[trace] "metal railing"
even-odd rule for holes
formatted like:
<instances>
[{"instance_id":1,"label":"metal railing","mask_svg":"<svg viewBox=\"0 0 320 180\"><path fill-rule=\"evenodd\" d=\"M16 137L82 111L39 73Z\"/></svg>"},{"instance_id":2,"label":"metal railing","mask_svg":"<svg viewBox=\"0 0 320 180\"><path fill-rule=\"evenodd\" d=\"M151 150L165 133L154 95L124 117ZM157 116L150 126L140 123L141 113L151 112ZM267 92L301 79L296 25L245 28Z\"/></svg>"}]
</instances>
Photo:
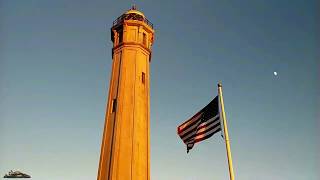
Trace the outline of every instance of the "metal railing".
<instances>
[{"instance_id":1,"label":"metal railing","mask_svg":"<svg viewBox=\"0 0 320 180\"><path fill-rule=\"evenodd\" d=\"M122 15L115 20L113 22L113 26L114 26L121 23L125 20L136 20L141 21L145 23L150 27L153 29L153 25L149 20L145 18L140 15L136 15L136 17L132 16L129 15L131 14L124 14ZM133 17L135 18L132 18Z\"/></svg>"}]
</instances>

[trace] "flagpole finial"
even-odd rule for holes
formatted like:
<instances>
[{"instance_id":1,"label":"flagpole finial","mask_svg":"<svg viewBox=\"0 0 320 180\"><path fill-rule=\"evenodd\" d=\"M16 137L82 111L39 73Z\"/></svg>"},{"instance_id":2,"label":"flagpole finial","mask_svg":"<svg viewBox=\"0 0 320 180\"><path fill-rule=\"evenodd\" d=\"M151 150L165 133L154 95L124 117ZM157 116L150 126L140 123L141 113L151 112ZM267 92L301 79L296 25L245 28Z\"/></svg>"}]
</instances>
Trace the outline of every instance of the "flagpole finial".
<instances>
[{"instance_id":1,"label":"flagpole finial","mask_svg":"<svg viewBox=\"0 0 320 180\"><path fill-rule=\"evenodd\" d=\"M222 87L222 82L220 80L218 83L218 87Z\"/></svg>"}]
</instances>

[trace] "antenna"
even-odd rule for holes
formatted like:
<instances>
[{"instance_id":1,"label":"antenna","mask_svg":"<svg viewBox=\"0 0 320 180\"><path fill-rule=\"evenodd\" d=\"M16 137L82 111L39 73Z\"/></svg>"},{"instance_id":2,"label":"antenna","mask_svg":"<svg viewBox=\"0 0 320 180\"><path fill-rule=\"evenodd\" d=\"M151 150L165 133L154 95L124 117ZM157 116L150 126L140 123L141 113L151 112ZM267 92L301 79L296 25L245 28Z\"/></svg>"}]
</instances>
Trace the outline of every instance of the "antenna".
<instances>
[{"instance_id":1,"label":"antenna","mask_svg":"<svg viewBox=\"0 0 320 180\"><path fill-rule=\"evenodd\" d=\"M133 4L131 9L133 10L137 10L137 8L135 4Z\"/></svg>"}]
</instances>

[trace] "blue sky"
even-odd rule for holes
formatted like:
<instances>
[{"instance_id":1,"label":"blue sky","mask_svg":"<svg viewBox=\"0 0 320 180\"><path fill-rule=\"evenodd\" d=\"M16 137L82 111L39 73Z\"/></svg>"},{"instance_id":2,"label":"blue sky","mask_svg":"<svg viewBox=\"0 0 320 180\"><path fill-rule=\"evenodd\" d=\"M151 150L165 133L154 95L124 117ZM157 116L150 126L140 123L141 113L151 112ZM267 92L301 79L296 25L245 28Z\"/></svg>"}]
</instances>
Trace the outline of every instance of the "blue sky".
<instances>
[{"instance_id":1,"label":"blue sky","mask_svg":"<svg viewBox=\"0 0 320 180\"><path fill-rule=\"evenodd\" d=\"M176 134L176 127L206 105L217 93L217 81L222 80L224 91L225 105L229 127L236 180L315 180L319 179L319 109L319 17L316 0L303 1L295 0L258 0L226 1L222 0L206 1L119 1L97 0L87 1L81 0L57 1L39 0L0 0L0 175L2 176L11 169L19 169L33 176L35 180L57 179L76 180L96 179L111 66L111 50L110 29L112 22L135 3L154 25L156 33L151 64L151 180L195 180L228 179L226 155L224 143L219 134L197 145L187 155L185 146ZM273 75L274 71L278 72L278 76Z\"/></svg>"}]
</instances>

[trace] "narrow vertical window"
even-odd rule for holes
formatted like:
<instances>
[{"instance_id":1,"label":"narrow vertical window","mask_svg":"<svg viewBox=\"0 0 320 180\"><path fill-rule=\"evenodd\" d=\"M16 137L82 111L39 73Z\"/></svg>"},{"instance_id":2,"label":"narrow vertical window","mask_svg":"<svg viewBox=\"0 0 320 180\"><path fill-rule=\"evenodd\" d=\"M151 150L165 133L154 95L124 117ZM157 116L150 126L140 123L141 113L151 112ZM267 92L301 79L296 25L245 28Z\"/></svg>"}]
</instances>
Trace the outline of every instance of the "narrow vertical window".
<instances>
[{"instance_id":1,"label":"narrow vertical window","mask_svg":"<svg viewBox=\"0 0 320 180\"><path fill-rule=\"evenodd\" d=\"M119 33L119 43L122 43L123 41L123 30L120 30Z\"/></svg>"},{"instance_id":2,"label":"narrow vertical window","mask_svg":"<svg viewBox=\"0 0 320 180\"><path fill-rule=\"evenodd\" d=\"M146 73L142 72L142 83L145 84L145 74Z\"/></svg>"},{"instance_id":3,"label":"narrow vertical window","mask_svg":"<svg viewBox=\"0 0 320 180\"><path fill-rule=\"evenodd\" d=\"M116 112L117 100L118 99L113 99L112 104L112 112Z\"/></svg>"},{"instance_id":4,"label":"narrow vertical window","mask_svg":"<svg viewBox=\"0 0 320 180\"><path fill-rule=\"evenodd\" d=\"M143 45L147 45L147 38L145 33L143 33Z\"/></svg>"}]
</instances>

